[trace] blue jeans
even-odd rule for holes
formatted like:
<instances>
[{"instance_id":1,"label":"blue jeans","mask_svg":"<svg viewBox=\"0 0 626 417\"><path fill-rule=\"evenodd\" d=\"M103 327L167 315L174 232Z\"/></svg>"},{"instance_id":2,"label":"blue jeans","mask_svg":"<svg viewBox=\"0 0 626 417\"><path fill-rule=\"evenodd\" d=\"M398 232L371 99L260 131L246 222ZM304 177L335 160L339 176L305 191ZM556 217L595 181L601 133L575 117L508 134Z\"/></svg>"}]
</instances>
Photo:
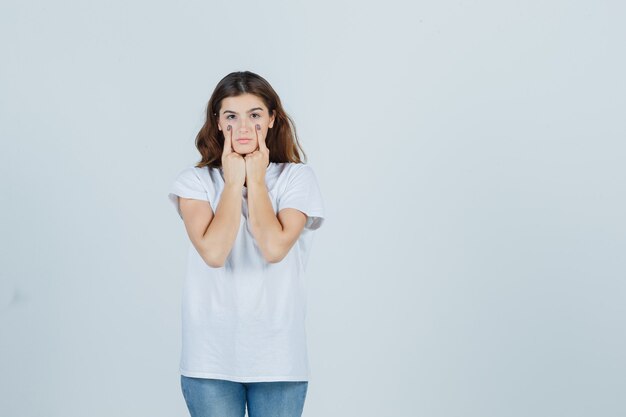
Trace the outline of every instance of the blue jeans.
<instances>
[{"instance_id":1,"label":"blue jeans","mask_svg":"<svg viewBox=\"0 0 626 417\"><path fill-rule=\"evenodd\" d=\"M301 417L308 387L308 381L253 382L245 383L217 379L197 378L181 375L181 388L191 417L244 417L246 405L248 409L248 417Z\"/></svg>"}]
</instances>

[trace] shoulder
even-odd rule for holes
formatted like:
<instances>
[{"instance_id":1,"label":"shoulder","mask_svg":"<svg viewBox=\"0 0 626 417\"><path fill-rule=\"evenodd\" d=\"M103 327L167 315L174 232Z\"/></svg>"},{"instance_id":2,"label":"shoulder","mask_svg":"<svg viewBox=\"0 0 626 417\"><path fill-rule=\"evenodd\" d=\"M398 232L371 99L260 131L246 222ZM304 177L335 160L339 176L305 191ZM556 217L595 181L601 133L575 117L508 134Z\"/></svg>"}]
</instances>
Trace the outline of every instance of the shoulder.
<instances>
[{"instance_id":1,"label":"shoulder","mask_svg":"<svg viewBox=\"0 0 626 417\"><path fill-rule=\"evenodd\" d=\"M179 170L176 176L179 179L199 179L199 168L196 167L192 165L191 166L187 166Z\"/></svg>"},{"instance_id":2,"label":"shoulder","mask_svg":"<svg viewBox=\"0 0 626 417\"><path fill-rule=\"evenodd\" d=\"M301 178L315 178L315 171L313 167L309 164L305 163L284 163L284 171L290 179Z\"/></svg>"},{"instance_id":3,"label":"shoulder","mask_svg":"<svg viewBox=\"0 0 626 417\"><path fill-rule=\"evenodd\" d=\"M281 184L280 188L284 193L295 192L303 192L307 193L319 187L318 180L313 167L311 165L303 163L285 163L279 178Z\"/></svg>"},{"instance_id":4,"label":"shoulder","mask_svg":"<svg viewBox=\"0 0 626 417\"><path fill-rule=\"evenodd\" d=\"M219 169L215 168L211 168L206 166L202 167L197 167L194 165L190 165L179 170L176 177L178 181L189 182L189 181L206 184L211 184L215 182L215 178L220 176Z\"/></svg>"}]
</instances>

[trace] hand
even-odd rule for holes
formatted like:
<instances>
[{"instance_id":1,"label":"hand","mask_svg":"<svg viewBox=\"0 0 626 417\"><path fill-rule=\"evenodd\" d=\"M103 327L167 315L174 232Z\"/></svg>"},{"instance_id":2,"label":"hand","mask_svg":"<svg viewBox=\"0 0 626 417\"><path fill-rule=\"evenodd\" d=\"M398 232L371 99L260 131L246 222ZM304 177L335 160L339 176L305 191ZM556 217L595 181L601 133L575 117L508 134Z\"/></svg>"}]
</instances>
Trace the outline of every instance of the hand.
<instances>
[{"instance_id":1,"label":"hand","mask_svg":"<svg viewBox=\"0 0 626 417\"><path fill-rule=\"evenodd\" d=\"M227 130L229 133L224 134L224 143L222 157L221 157L225 184L230 184L243 187L246 176L246 163L243 157L239 154L233 151L232 144L232 135L233 129L231 125L227 125Z\"/></svg>"},{"instance_id":2,"label":"hand","mask_svg":"<svg viewBox=\"0 0 626 417\"><path fill-rule=\"evenodd\" d=\"M257 149L249 154L245 155L246 181L248 186L252 183L265 185L265 175L269 162L269 150L265 143L265 138L261 132L261 127L258 123L255 130L257 139Z\"/></svg>"}]
</instances>

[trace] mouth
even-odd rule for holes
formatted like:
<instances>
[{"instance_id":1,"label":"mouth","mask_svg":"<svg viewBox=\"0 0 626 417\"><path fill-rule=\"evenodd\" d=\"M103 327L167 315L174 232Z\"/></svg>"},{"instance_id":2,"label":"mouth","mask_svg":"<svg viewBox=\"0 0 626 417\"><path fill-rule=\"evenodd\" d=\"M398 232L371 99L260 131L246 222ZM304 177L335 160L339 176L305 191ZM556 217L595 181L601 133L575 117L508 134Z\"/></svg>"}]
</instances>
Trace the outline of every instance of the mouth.
<instances>
[{"instance_id":1,"label":"mouth","mask_svg":"<svg viewBox=\"0 0 626 417\"><path fill-rule=\"evenodd\" d=\"M239 138L241 139L237 139L237 143L238 142L242 144L246 144L252 141L252 139L244 138Z\"/></svg>"}]
</instances>

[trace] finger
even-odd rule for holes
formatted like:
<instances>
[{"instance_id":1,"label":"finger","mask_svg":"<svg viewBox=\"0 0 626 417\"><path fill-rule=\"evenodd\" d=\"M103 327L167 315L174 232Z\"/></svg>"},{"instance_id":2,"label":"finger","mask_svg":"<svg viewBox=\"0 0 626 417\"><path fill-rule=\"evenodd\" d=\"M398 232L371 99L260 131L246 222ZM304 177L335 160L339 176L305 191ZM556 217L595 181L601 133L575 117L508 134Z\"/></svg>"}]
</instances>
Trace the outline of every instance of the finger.
<instances>
[{"instance_id":1,"label":"finger","mask_svg":"<svg viewBox=\"0 0 626 417\"><path fill-rule=\"evenodd\" d=\"M232 153L232 130L233 130L231 125L227 125L227 131L231 133L225 133L224 138L223 155Z\"/></svg>"},{"instance_id":2,"label":"finger","mask_svg":"<svg viewBox=\"0 0 626 417\"><path fill-rule=\"evenodd\" d=\"M265 138L261 133L261 127L258 123L256 126L256 130L257 138L258 149L264 152L265 152L269 151L265 143Z\"/></svg>"}]
</instances>

